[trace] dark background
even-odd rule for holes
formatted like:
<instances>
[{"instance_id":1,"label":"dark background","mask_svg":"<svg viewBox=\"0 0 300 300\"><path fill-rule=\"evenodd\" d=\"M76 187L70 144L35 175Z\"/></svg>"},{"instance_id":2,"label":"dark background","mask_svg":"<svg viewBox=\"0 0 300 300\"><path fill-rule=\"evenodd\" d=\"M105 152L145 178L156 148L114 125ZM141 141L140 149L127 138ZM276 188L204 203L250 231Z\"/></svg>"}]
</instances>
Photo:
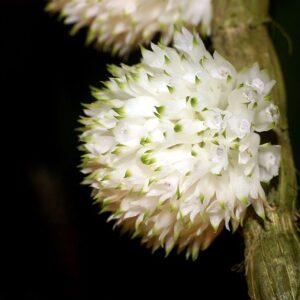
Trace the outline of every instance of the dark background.
<instances>
[{"instance_id":1,"label":"dark background","mask_svg":"<svg viewBox=\"0 0 300 300\"><path fill-rule=\"evenodd\" d=\"M0 0L1 28L1 80L2 84L1 103L2 173L1 222L1 262L0 299L14 299L18 295L20 299L142 299L150 297L170 299L181 296L185 299L248 299L246 286L243 275L243 242L239 234L223 233L208 250L202 253L196 262L186 261L183 255L172 254L165 260L163 250L154 254L139 245L139 240L132 240L112 230L112 224L106 224L106 215L98 215L98 207L92 205L89 188L80 184L82 177L77 167L80 161L80 154L77 150L78 143L76 130L78 117L81 112L81 102L91 102L89 85L99 86L99 82L107 77L106 63L120 63L120 60L84 46L85 36L84 30L74 37L68 35L70 29L57 20L57 16L49 16L44 11L45 1L23 0ZM281 60L287 88L289 108L290 133L298 168L300 146L299 139L300 119L299 90L300 54L298 25L300 6L299 1L278 1L271 1L271 15L287 32L293 43L293 53L289 54L287 41L275 25L270 25L270 30ZM129 59L130 64L138 61L138 53Z\"/></svg>"}]
</instances>

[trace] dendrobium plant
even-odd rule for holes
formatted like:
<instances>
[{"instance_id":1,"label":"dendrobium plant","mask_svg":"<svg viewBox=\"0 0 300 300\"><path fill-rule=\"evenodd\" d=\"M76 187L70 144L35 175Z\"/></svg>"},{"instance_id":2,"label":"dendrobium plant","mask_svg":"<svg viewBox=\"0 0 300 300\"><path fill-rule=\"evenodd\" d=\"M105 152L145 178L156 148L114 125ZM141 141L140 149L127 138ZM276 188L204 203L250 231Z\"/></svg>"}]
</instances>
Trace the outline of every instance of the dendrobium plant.
<instances>
[{"instance_id":1,"label":"dendrobium plant","mask_svg":"<svg viewBox=\"0 0 300 300\"><path fill-rule=\"evenodd\" d=\"M80 28L88 26L88 33L87 42L94 42L103 49L124 56L128 55L130 51L136 48L140 44L148 44L156 34L160 34L164 43L168 43L172 40L174 32L174 26L184 26L190 29L201 25L201 31L205 34L210 34L210 25L212 14L211 0L51 0L48 6L48 10L52 12L61 12L61 16L65 19L65 24L74 24L73 32L77 32Z\"/></svg>"},{"instance_id":2,"label":"dendrobium plant","mask_svg":"<svg viewBox=\"0 0 300 300\"><path fill-rule=\"evenodd\" d=\"M270 91L275 83L256 63L250 68L237 72L233 65L216 52L212 55L208 52L199 36L183 29L174 33L174 48L159 44L151 44L151 50L142 49L142 62L133 66L109 66L112 76L102 89L92 89L96 101L86 105L85 116L81 118L82 132L80 137L83 151L82 172L86 174L84 182L92 187L95 201L101 203L104 211L110 212L109 220L115 220L116 224L131 232L154 250L164 247L167 255L175 245L179 251L186 249L186 256L196 259L200 250L207 248L224 226L229 230L234 230L242 223L247 208L251 205L260 217L264 219L265 193L261 183L267 183L278 174L280 159L280 146L261 142L260 133L275 128L279 117L278 108L272 102ZM127 4L138 1L123 1ZM119 1L110 1L111 5ZM149 1L158 3L163 1ZM109 1L96 1L105 3Z\"/></svg>"}]
</instances>

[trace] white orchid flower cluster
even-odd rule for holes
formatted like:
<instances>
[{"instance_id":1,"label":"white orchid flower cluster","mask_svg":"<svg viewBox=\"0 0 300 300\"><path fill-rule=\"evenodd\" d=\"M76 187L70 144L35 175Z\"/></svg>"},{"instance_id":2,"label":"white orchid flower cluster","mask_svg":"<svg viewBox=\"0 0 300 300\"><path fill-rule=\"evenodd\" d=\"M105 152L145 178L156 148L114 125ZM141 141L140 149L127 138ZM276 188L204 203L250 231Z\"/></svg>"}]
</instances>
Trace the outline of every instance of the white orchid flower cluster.
<instances>
[{"instance_id":1,"label":"white orchid flower cluster","mask_svg":"<svg viewBox=\"0 0 300 300\"><path fill-rule=\"evenodd\" d=\"M82 27L89 26L87 42L94 42L105 50L109 50L113 53L117 53L122 56L126 55L140 44L148 44L156 34L160 33L164 43L169 43L172 39L174 31L174 26L184 26L188 28L196 27L201 23L202 32L209 34L212 14L211 0L51 0L48 6L48 10L54 12L61 11L61 15L65 18L65 24L75 24L73 28L74 32Z\"/></svg>"},{"instance_id":2,"label":"white orchid flower cluster","mask_svg":"<svg viewBox=\"0 0 300 300\"><path fill-rule=\"evenodd\" d=\"M161 246L169 253L175 245L179 251L186 249L186 255L195 259L199 251L207 247L224 226L234 230L243 220L247 207L252 206L260 217L264 218L265 193L261 182L268 182L278 174L280 158L280 145L261 144L260 132L267 131L275 126L279 117L278 108L272 103L270 93L274 82L255 64L249 69L239 72L227 61L216 52L212 56L206 49L200 38L184 29L174 35L174 48L152 44L152 50L142 49L142 62L134 66L109 67L113 77L105 84L106 88L92 91L97 101L86 106L85 115L81 120L84 126L81 136L83 155L82 170L86 175L85 184L92 186L94 199L103 205L103 210L111 212L109 219L140 237L144 243L155 250Z\"/></svg>"}]
</instances>

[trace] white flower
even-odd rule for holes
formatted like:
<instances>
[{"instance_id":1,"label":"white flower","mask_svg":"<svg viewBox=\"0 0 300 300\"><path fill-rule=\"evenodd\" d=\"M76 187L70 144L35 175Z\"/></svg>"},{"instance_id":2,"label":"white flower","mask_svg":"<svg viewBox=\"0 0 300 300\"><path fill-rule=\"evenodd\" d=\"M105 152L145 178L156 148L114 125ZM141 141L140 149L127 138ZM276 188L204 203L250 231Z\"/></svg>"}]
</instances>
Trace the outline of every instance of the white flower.
<instances>
[{"instance_id":1,"label":"white flower","mask_svg":"<svg viewBox=\"0 0 300 300\"><path fill-rule=\"evenodd\" d=\"M260 182L267 182L277 175L280 161L280 147L267 144L260 145L260 137L259 132L269 130L275 125L278 119L278 108L271 102L270 91L274 83L255 64L252 68L238 73L232 65L217 53L212 56L206 50L200 38L184 30L175 34L175 49L152 44L152 51L142 49L143 58L141 63L135 66L109 67L113 77L105 84L106 88L92 91L97 101L86 106L85 115L81 120L84 126L81 138L84 153L82 166L83 172L88 175L84 182L92 186L94 197L119 225L141 237L143 241L155 250L160 246L165 247L167 254L176 244L179 250L186 248L186 253L195 259L200 249L205 249L212 241L224 226L235 229L243 220L247 207L251 204L260 216L264 217L265 194Z\"/></svg>"},{"instance_id":2,"label":"white flower","mask_svg":"<svg viewBox=\"0 0 300 300\"><path fill-rule=\"evenodd\" d=\"M122 56L128 54L132 49L137 48L139 44L148 44L156 34L160 33L164 43L168 43L172 40L174 32L174 26L184 26L191 29L200 25L203 33L210 34L210 25L212 14L211 0L50 0L48 10L54 12L60 11L65 20L65 24L74 24L73 33L83 27L89 26L87 42L94 42L105 50L117 53Z\"/></svg>"}]
</instances>

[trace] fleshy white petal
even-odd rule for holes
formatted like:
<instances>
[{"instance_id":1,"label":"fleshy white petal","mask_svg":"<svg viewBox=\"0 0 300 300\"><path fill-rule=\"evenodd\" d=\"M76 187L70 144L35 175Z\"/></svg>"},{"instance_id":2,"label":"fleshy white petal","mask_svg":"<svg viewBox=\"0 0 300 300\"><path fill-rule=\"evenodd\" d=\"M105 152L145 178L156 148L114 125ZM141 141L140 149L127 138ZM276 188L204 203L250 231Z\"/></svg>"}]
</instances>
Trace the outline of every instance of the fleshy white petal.
<instances>
[{"instance_id":1,"label":"fleshy white petal","mask_svg":"<svg viewBox=\"0 0 300 300\"><path fill-rule=\"evenodd\" d=\"M280 158L280 146L278 145L274 145L266 144L260 146L258 152L258 161L260 168L260 176L261 176L260 180L264 182L269 182L273 177L278 175L279 170Z\"/></svg>"}]
</instances>

